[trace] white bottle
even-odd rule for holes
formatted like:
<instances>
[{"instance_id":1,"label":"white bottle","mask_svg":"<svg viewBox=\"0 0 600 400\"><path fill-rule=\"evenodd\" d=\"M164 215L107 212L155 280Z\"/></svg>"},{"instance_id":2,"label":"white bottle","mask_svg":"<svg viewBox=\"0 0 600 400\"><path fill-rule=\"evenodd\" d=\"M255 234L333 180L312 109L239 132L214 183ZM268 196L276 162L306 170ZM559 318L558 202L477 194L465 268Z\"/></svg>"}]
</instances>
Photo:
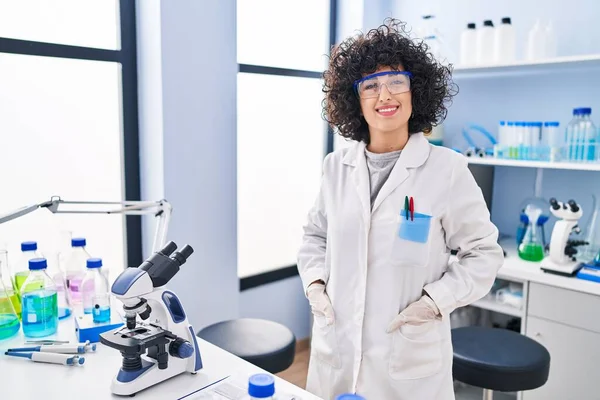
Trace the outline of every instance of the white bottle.
<instances>
[{"instance_id":1,"label":"white bottle","mask_svg":"<svg viewBox=\"0 0 600 400\"><path fill-rule=\"evenodd\" d=\"M494 51L494 29L493 24L491 20L485 20L482 28L477 31L477 65L488 65L493 63Z\"/></svg>"},{"instance_id":2,"label":"white bottle","mask_svg":"<svg viewBox=\"0 0 600 400\"><path fill-rule=\"evenodd\" d=\"M87 260L92 256L85 250L86 242L86 238L73 238L71 242L72 247L70 252L67 257L65 270L67 289L71 306L81 304L81 284L86 270Z\"/></svg>"},{"instance_id":3,"label":"white bottle","mask_svg":"<svg viewBox=\"0 0 600 400\"><path fill-rule=\"evenodd\" d=\"M468 23L467 28L463 31L461 35L460 48L460 65L474 65L476 62L477 49L476 51L477 40L476 23Z\"/></svg>"},{"instance_id":4,"label":"white bottle","mask_svg":"<svg viewBox=\"0 0 600 400\"><path fill-rule=\"evenodd\" d=\"M540 60L544 58L546 53L546 35L545 30L542 25L539 19L538 19L533 27L529 32L528 36L526 58L529 61L535 61Z\"/></svg>"},{"instance_id":5,"label":"white bottle","mask_svg":"<svg viewBox=\"0 0 600 400\"><path fill-rule=\"evenodd\" d=\"M504 17L500 26L495 30L494 53L494 61L498 64L506 64L514 62L516 58L516 38L515 31L511 23L511 19L508 17Z\"/></svg>"},{"instance_id":6,"label":"white bottle","mask_svg":"<svg viewBox=\"0 0 600 400\"><path fill-rule=\"evenodd\" d=\"M553 27L552 21L549 21L545 28L544 32L545 40L545 58L552 58L556 57L557 53L556 36Z\"/></svg>"}]
</instances>

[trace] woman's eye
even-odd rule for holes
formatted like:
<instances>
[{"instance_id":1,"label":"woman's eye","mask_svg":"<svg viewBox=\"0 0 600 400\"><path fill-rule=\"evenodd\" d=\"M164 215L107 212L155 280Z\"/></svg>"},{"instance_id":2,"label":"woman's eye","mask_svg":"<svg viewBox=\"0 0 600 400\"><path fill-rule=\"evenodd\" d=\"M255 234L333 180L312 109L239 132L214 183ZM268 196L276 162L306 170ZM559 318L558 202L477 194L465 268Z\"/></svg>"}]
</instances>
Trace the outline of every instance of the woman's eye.
<instances>
[{"instance_id":1,"label":"woman's eye","mask_svg":"<svg viewBox=\"0 0 600 400\"><path fill-rule=\"evenodd\" d=\"M373 90L377 88L377 84L373 83L365 85L364 89L367 90Z\"/></svg>"}]
</instances>

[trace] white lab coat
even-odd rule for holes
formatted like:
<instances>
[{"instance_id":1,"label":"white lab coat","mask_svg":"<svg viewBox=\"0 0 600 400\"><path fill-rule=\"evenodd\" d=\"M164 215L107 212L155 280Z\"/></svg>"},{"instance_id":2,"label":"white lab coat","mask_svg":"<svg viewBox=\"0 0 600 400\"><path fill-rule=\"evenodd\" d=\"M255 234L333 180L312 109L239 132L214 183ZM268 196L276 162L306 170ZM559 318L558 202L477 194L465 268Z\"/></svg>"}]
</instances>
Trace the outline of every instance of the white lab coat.
<instances>
[{"instance_id":1,"label":"white lab coat","mask_svg":"<svg viewBox=\"0 0 600 400\"><path fill-rule=\"evenodd\" d=\"M454 400L452 376L452 351L449 315L455 309L473 302L487 294L503 261L502 251L497 242L498 230L492 223L482 194L467 166L465 157L449 149L432 145L421 133L411 135L388 179L383 186L371 210L369 176L362 142L330 154L325 158L321 187L317 200L309 213L302 245L298 257L298 267L305 291L310 282L324 280L335 314L335 323L328 326L317 316L313 325L311 355L307 385L307 390L324 399L333 399L341 393L354 392L365 396L367 400ZM386 333L386 328L395 316L407 306L421 297L424 289L440 308L442 319L418 326L405 325L391 334ZM403 207L405 196L413 197L415 212L432 215L427 243L412 242L399 237L400 211ZM450 249L458 249L458 261L449 265Z\"/></svg>"}]
</instances>

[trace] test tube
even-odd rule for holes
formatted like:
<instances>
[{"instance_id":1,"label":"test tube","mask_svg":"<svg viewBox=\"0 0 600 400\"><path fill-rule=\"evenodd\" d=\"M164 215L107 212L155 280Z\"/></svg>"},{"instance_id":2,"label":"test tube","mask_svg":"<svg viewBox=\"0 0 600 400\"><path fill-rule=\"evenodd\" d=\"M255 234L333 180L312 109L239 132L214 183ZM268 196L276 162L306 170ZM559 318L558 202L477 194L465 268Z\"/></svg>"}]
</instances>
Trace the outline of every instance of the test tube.
<instances>
[{"instance_id":1,"label":"test tube","mask_svg":"<svg viewBox=\"0 0 600 400\"><path fill-rule=\"evenodd\" d=\"M499 158L503 158L504 149L506 145L506 125L505 121L500 121L499 124L497 142L495 146L494 147L494 157Z\"/></svg>"}]
</instances>

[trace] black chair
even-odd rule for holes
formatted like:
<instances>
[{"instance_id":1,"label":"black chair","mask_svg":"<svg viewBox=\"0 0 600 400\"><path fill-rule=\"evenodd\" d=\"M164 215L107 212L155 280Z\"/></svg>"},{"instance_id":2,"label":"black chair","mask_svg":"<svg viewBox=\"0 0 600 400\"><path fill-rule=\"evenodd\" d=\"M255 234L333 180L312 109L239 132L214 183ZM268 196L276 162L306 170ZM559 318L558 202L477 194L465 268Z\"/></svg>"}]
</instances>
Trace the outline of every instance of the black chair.
<instances>
[{"instance_id":1,"label":"black chair","mask_svg":"<svg viewBox=\"0 0 600 400\"><path fill-rule=\"evenodd\" d=\"M514 392L529 390L543 386L547 382L550 365L550 355L546 348L534 340L516 332L505 329L478 327L467 327L452 329L452 342L454 350L453 361L453 378L464 383L484 389L483 398L487 400L491 400L493 396L493 391Z\"/></svg>"},{"instance_id":2,"label":"black chair","mask_svg":"<svg viewBox=\"0 0 600 400\"><path fill-rule=\"evenodd\" d=\"M294 360L295 354L296 339L291 330L281 324L266 320L244 318L220 322L201 329L197 334L197 336L259 367L273 374L283 371L291 366Z\"/></svg>"}]
</instances>

